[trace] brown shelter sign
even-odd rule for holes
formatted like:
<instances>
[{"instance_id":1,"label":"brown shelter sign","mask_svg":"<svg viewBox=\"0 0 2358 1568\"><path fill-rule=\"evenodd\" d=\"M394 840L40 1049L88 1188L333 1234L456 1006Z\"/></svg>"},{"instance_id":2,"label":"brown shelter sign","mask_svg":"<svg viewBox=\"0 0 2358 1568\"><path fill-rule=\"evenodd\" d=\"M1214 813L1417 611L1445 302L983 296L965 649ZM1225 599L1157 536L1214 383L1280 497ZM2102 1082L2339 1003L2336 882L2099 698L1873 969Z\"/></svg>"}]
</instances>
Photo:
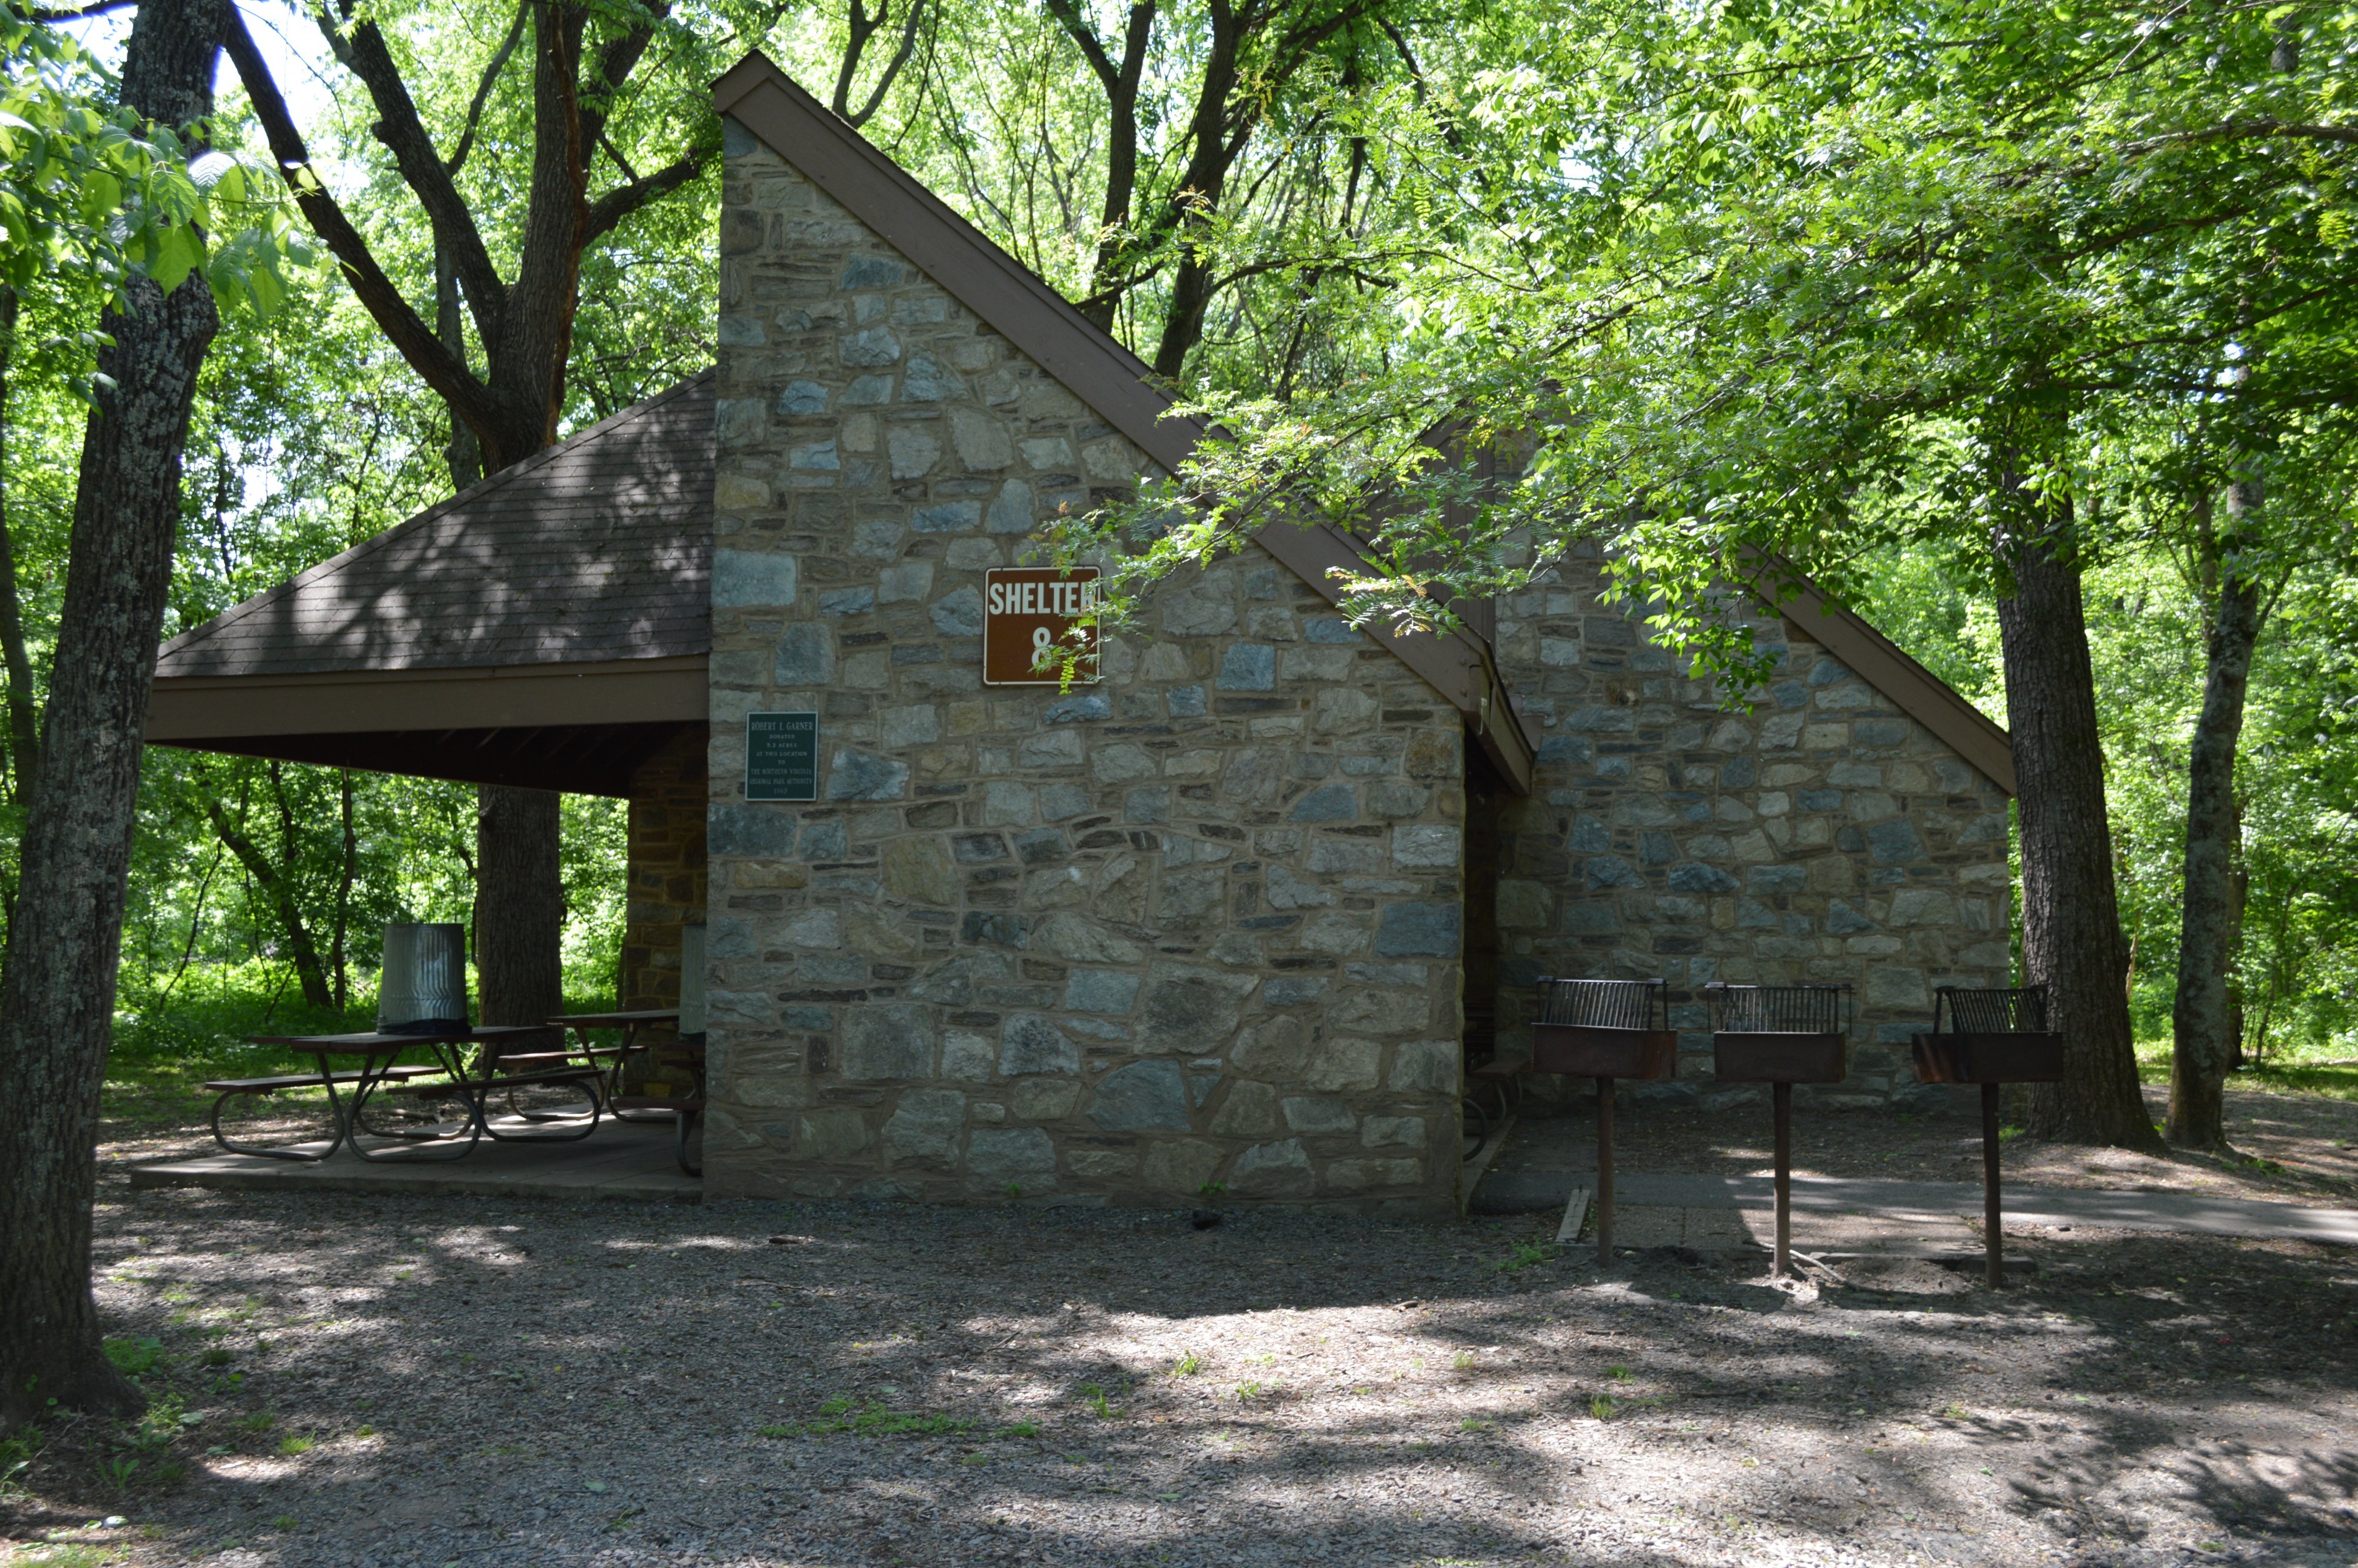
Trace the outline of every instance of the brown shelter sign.
<instances>
[{"instance_id":1,"label":"brown shelter sign","mask_svg":"<svg viewBox=\"0 0 2358 1568\"><path fill-rule=\"evenodd\" d=\"M1100 572L1094 566L1063 569L1045 568L990 568L984 576L983 677L986 686L1060 685L1063 680L1063 658L1050 655L1073 648L1074 621L1095 608ZM1094 684L1098 678L1098 630L1094 624L1080 629L1074 684Z\"/></svg>"}]
</instances>

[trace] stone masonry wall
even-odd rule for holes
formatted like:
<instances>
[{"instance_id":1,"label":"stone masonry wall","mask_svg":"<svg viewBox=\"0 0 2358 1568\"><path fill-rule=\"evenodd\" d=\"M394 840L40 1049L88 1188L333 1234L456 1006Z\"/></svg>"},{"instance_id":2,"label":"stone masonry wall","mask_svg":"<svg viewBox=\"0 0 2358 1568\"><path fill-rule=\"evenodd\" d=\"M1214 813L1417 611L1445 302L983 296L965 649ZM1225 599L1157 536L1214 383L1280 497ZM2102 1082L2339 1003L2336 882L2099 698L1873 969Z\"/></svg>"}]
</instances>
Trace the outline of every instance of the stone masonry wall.
<instances>
[{"instance_id":1,"label":"stone masonry wall","mask_svg":"<svg viewBox=\"0 0 2358 1568\"><path fill-rule=\"evenodd\" d=\"M712 1193L1185 1205L1199 1195L1445 1213L1456 1182L1463 745L1456 714L1398 662L1332 616L1312 589L1256 551L1162 590L1143 628L1108 645L1103 683L1070 692L980 685L980 592L985 568L1019 563L1035 519L1134 485L1142 454L777 156L731 124L724 185L711 731L711 1088L705 1169ZM821 799L805 806L743 800L744 714L797 708L821 712Z\"/></svg>"},{"instance_id":2,"label":"stone masonry wall","mask_svg":"<svg viewBox=\"0 0 2358 1568\"><path fill-rule=\"evenodd\" d=\"M688 727L633 771L629 799L626 925L616 1005L622 1010L673 1008L680 1002L681 926L704 918L707 898L706 835L707 779L706 738L700 728Z\"/></svg>"},{"instance_id":3,"label":"stone masonry wall","mask_svg":"<svg viewBox=\"0 0 2358 1568\"><path fill-rule=\"evenodd\" d=\"M1502 1054L1528 1054L1533 981L1539 977L1667 979L1682 1038L1678 1083L1639 1091L1718 1102L1758 1091L1711 1088L1710 1022L1700 987L1710 981L1852 982L1857 1004L1850 1081L1819 1104L1875 1104L1914 1094L1908 1035L1930 1025L1934 985L2005 986L2010 969L2006 799L1996 786L1825 652L1764 611L1756 634L1783 651L1779 674L1750 713L1723 711L1711 684L1687 678L1678 659L1647 643L1639 622L1596 600L1601 576L1592 557L1499 607L1499 664L1542 737L1533 796L1506 801L1502 816L1500 1022Z\"/></svg>"}]
</instances>

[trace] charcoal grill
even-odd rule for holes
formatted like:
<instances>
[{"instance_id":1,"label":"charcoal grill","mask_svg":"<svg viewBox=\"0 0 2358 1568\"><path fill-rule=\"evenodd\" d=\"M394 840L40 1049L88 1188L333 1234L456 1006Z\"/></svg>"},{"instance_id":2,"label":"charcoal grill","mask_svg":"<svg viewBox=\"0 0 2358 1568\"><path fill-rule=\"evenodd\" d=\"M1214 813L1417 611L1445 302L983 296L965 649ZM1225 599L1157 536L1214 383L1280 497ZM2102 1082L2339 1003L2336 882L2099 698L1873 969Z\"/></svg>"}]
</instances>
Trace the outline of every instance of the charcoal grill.
<instances>
[{"instance_id":1,"label":"charcoal grill","mask_svg":"<svg viewBox=\"0 0 2358 1568\"><path fill-rule=\"evenodd\" d=\"M1597 1088L1597 1146L1596 1233L1598 1263L1608 1266L1612 1259L1614 1158L1613 1142L1614 1085L1619 1078L1662 1079L1674 1076L1677 1035L1668 1025L1666 980L1586 980L1542 977L1539 981L1532 1057L1533 1070L1594 1078Z\"/></svg>"},{"instance_id":2,"label":"charcoal grill","mask_svg":"<svg viewBox=\"0 0 2358 1568\"><path fill-rule=\"evenodd\" d=\"M1913 1061L1920 1082L1979 1085L1981 1090L1985 1173L1985 1229L1986 1281L1993 1290L2003 1285L2003 1249L1999 1123L2000 1087L2008 1082L2055 1082L2063 1076L2063 1037L2049 1030L2045 988L1981 989L1937 987L1934 1030L1913 1036Z\"/></svg>"},{"instance_id":3,"label":"charcoal grill","mask_svg":"<svg viewBox=\"0 0 2358 1568\"><path fill-rule=\"evenodd\" d=\"M1731 985L1714 981L1704 988L1714 1011L1714 1054L1716 1075L1725 1082L1767 1082L1772 1087L1775 1156L1775 1228L1772 1269L1779 1278L1790 1273L1791 1087L1796 1083L1840 1083L1846 1075L1848 985Z\"/></svg>"}]
</instances>

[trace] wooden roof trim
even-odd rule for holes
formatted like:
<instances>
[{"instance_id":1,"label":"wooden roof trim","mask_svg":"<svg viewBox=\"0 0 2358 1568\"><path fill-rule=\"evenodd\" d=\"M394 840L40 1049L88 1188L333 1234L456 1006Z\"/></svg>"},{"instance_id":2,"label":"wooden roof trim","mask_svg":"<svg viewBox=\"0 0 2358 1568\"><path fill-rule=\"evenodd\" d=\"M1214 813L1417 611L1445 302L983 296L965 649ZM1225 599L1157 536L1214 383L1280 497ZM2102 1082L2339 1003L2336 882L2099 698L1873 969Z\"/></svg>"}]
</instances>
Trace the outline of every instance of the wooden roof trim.
<instances>
[{"instance_id":1,"label":"wooden roof trim","mask_svg":"<svg viewBox=\"0 0 2358 1568\"><path fill-rule=\"evenodd\" d=\"M2010 798L2017 790L2009 732L1854 611L1836 602L1809 579L1792 573L1789 580L1796 590L1785 598L1756 588L1756 592L1776 609L1794 633L1820 645L1992 781ZM1790 573L1790 568L1779 562L1779 572Z\"/></svg>"},{"instance_id":2,"label":"wooden roof trim","mask_svg":"<svg viewBox=\"0 0 2358 1568\"><path fill-rule=\"evenodd\" d=\"M307 672L247 676L158 677L153 685L146 737L149 742L233 750L235 737L502 729L548 726L706 722L709 711L708 657L700 654L594 663Z\"/></svg>"},{"instance_id":3,"label":"wooden roof trim","mask_svg":"<svg viewBox=\"0 0 2358 1568\"><path fill-rule=\"evenodd\" d=\"M569 456L578 449L652 413L714 377L718 371L709 368L585 428L535 455L483 479L453 496L303 571L288 580L225 611L207 622L164 643L157 651L158 686L167 678L166 666L177 653L279 602L308 586L314 585L416 532L430 528L453 511L523 480L546 465Z\"/></svg>"},{"instance_id":4,"label":"wooden roof trim","mask_svg":"<svg viewBox=\"0 0 2358 1568\"><path fill-rule=\"evenodd\" d=\"M1199 421L1171 415L1174 397L1154 384L1152 370L793 80L758 50L748 55L713 84L713 103L795 168L1113 426L1166 471L1176 471L1206 432ZM1422 633L1376 639L1464 714L1476 741L1500 749L1499 763L1517 790L1528 794L1531 768L1513 762L1535 748L1477 640L1459 633L1443 638ZM1357 551L1330 529L1272 524L1255 538L1273 557L1334 603L1341 597L1325 574L1329 567L1358 568Z\"/></svg>"},{"instance_id":5,"label":"wooden roof trim","mask_svg":"<svg viewBox=\"0 0 2358 1568\"><path fill-rule=\"evenodd\" d=\"M178 741L187 749L467 783L500 784L629 798L639 766L676 737L703 732L707 726L694 721L478 730L379 731L230 736Z\"/></svg>"},{"instance_id":6,"label":"wooden roof trim","mask_svg":"<svg viewBox=\"0 0 2358 1568\"><path fill-rule=\"evenodd\" d=\"M1455 630L1443 635L1417 632L1405 635L1366 633L1440 692L1466 718L1470 733L1518 794L1530 793L1537 743L1480 640L1464 630ZM1357 571L1363 566L1357 544L1330 525L1304 525L1279 523L1266 526L1255 536L1258 543L1332 603L1339 603L1343 593L1328 573L1335 568Z\"/></svg>"}]
</instances>

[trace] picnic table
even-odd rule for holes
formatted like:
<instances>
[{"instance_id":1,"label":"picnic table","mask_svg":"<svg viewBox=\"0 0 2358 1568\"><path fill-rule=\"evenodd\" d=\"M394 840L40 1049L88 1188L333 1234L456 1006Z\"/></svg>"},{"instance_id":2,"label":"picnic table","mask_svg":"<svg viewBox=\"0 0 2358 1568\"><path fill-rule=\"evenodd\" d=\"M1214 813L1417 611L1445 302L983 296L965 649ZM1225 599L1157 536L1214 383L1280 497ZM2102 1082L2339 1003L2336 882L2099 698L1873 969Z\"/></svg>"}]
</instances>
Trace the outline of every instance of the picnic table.
<instances>
[{"instance_id":1,"label":"picnic table","mask_svg":"<svg viewBox=\"0 0 2358 1568\"><path fill-rule=\"evenodd\" d=\"M685 1092L618 1097L610 1103L617 1117L630 1110L652 1110L658 1114L652 1120L668 1114L674 1121L676 1161L684 1173L693 1177L701 1176L700 1155L690 1154L690 1140L701 1120L705 1106L706 1036L699 1033L653 1047L650 1053L651 1065L669 1064L686 1068L690 1077Z\"/></svg>"},{"instance_id":2,"label":"picnic table","mask_svg":"<svg viewBox=\"0 0 2358 1568\"><path fill-rule=\"evenodd\" d=\"M638 1040L640 1031L651 1025L677 1024L682 1015L679 1008L566 1014L547 1019L546 1025L579 1034L579 1044L559 1050L513 1056L507 1059L517 1065L568 1062L577 1055L594 1067L601 1061L605 1062L601 1089L608 1109L620 1119L642 1119L626 1116L615 1106L622 1088L622 1074L633 1053L647 1054L648 1046ZM590 1039L592 1031L618 1030L622 1037L618 1046L596 1046Z\"/></svg>"},{"instance_id":3,"label":"picnic table","mask_svg":"<svg viewBox=\"0 0 2358 1568\"><path fill-rule=\"evenodd\" d=\"M576 1032L581 1040L573 1052L594 1063L601 1057L609 1060L605 1087L607 1110L618 1119L636 1121L674 1121L676 1158L684 1173L700 1177L700 1161L690 1154L690 1140L704 1110L704 1039L701 1034L648 1044L638 1041L639 1031L651 1024L677 1024L682 1015L679 1008L565 1015L548 1020L549 1024ZM645 1055L649 1067L665 1064L685 1068L689 1080L681 1093L624 1095L622 1080L625 1065L634 1051ZM590 1036L592 1030L621 1030L622 1044L610 1047L592 1046Z\"/></svg>"},{"instance_id":4,"label":"picnic table","mask_svg":"<svg viewBox=\"0 0 2358 1568\"><path fill-rule=\"evenodd\" d=\"M252 1043L317 1057L318 1072L264 1078L215 1080L203 1087L217 1093L211 1120L217 1143L233 1152L307 1162L323 1161L346 1145L358 1159L449 1160L464 1157L487 1135L497 1141L570 1141L593 1131L602 1108L595 1067L503 1073L503 1043L546 1033L542 1026L484 1026L415 1033L393 1032L250 1037ZM317 1085L327 1090L334 1122L333 1136L324 1152L240 1144L224 1136L220 1124L222 1107L234 1096L257 1096ZM562 1133L503 1131L490 1125L487 1108L493 1093L504 1091L511 1100L522 1089L586 1082L590 1114L587 1126ZM373 1129L363 1119L371 1098L385 1094L459 1098L466 1107L462 1128ZM361 1132L409 1143L461 1146L411 1150L398 1156L363 1147ZM428 1053L429 1063L404 1065L400 1058L416 1050ZM356 1067L338 1072L330 1065L335 1058L356 1058ZM525 1121L557 1119L544 1113L517 1111ZM340 1086L352 1089L349 1103L338 1094ZM471 1063L464 1050L476 1047Z\"/></svg>"}]
</instances>

